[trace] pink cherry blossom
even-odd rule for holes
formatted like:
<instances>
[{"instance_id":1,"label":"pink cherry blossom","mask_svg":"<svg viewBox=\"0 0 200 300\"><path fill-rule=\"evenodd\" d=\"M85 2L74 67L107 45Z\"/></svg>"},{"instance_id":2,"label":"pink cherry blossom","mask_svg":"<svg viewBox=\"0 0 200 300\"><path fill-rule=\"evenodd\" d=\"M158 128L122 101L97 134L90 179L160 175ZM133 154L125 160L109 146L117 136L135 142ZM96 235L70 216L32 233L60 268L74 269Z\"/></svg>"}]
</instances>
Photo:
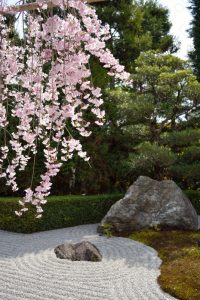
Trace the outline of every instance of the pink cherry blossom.
<instances>
[{"instance_id":1,"label":"pink cherry blossom","mask_svg":"<svg viewBox=\"0 0 200 300\"><path fill-rule=\"evenodd\" d=\"M57 15L49 16L46 20L39 14L27 15L28 26L26 36L26 43L24 47L16 46L8 40L9 28L6 27L4 17L0 16L0 32L1 36L0 53L1 62L0 67L1 88L2 92L0 96L0 127L4 132L4 139L0 148L0 177L5 177L13 191L18 191L17 172L25 169L31 159L37 161L38 146L43 145L44 164L46 169L38 185L34 184L34 168L30 180L30 185L25 190L25 195L19 202L21 209L15 212L19 217L27 211L27 203L34 205L36 209L36 217L41 219L43 211L42 205L46 203L46 198L50 193L52 185L52 178L58 174L63 163L72 158L75 153L86 161L90 159L79 140L74 138L67 127L68 121L79 136L88 137L91 133L92 124L85 117L85 109L90 110L95 116L95 124L102 126L105 118L105 112L101 107L103 103L101 89L93 86L90 80L91 72L89 66L90 57L95 56L108 71L108 74L124 84L129 84L129 75L106 47L105 41L109 39L110 35L109 25L103 26L93 8L81 0L51 0L63 10L63 18ZM46 5L40 0L40 10L46 9ZM8 100L11 112L8 118ZM68 13L64 12L64 6L68 6ZM8 161L8 155L11 151L12 159ZM20 88L13 89L13 84ZM13 120L16 127L12 128ZM1 7L1 10L6 10L6 7Z\"/></svg>"}]
</instances>

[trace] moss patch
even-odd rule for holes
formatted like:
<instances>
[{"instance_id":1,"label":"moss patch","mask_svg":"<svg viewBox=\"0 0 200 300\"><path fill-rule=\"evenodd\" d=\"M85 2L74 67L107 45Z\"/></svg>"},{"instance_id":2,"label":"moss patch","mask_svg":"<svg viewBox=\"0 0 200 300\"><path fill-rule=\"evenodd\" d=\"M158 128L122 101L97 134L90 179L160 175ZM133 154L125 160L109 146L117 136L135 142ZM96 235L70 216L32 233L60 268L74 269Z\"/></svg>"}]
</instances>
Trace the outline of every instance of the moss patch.
<instances>
[{"instance_id":1,"label":"moss patch","mask_svg":"<svg viewBox=\"0 0 200 300\"><path fill-rule=\"evenodd\" d=\"M147 230L139 232L135 232L130 235L129 238L136 240L154 248L154 249L158 251L159 256L162 260L161 271L161 275L159 276L158 281L163 290L175 297L182 300L200 300L200 247L197 246L197 240L200 240L200 231L196 232L186 231L166 231Z\"/></svg>"}]
</instances>

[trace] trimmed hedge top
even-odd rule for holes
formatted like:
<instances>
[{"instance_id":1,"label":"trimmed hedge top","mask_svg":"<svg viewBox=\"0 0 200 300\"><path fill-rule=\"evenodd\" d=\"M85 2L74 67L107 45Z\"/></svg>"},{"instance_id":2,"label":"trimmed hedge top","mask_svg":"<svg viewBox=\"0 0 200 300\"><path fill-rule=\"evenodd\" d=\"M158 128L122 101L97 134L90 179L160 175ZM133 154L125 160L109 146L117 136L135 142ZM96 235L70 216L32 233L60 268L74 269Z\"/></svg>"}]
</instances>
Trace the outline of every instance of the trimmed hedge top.
<instances>
[{"instance_id":1,"label":"trimmed hedge top","mask_svg":"<svg viewBox=\"0 0 200 300\"><path fill-rule=\"evenodd\" d=\"M0 198L0 229L9 231L25 233L30 233L61 228L75 226L85 224L92 224L100 222L112 205L121 198L124 196L121 194L106 195L75 196L52 196L48 198L48 202L45 204L43 216L40 220L34 217L35 213L34 207L29 206L29 211L21 217L16 216L14 212L19 206L18 202L19 198Z\"/></svg>"}]
</instances>

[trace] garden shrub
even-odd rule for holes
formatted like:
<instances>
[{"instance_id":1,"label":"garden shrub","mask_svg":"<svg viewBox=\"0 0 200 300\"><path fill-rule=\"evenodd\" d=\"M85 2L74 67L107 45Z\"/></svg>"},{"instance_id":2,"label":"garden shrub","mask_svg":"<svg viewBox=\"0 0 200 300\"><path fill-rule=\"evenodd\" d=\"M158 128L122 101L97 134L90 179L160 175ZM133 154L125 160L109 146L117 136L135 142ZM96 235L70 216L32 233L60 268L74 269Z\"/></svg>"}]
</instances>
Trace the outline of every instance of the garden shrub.
<instances>
[{"instance_id":1,"label":"garden shrub","mask_svg":"<svg viewBox=\"0 0 200 300\"><path fill-rule=\"evenodd\" d=\"M0 229L9 231L25 233L30 233L54 229L86 224L92 224L100 222L112 205L121 198L123 197L123 194L106 194L108 195L72 196L53 196L49 197L44 209L43 217L40 219L35 219L35 212L34 208L30 206L28 212L21 217L16 216L14 212L18 207L18 202L19 198L0 198ZM185 192L196 210L199 215L200 213L200 191L196 190L186 190Z\"/></svg>"},{"instance_id":2,"label":"garden shrub","mask_svg":"<svg viewBox=\"0 0 200 300\"><path fill-rule=\"evenodd\" d=\"M199 214L200 216L200 190L186 190L185 193L190 200L195 209L198 215Z\"/></svg>"},{"instance_id":3,"label":"garden shrub","mask_svg":"<svg viewBox=\"0 0 200 300\"><path fill-rule=\"evenodd\" d=\"M85 224L92 224L100 222L111 206L124 195L119 194L105 195L76 196L53 196L49 197L44 209L43 217L40 219L35 219L35 210L30 205L28 213L20 217L15 215L14 211L18 209L18 198L0 198L0 229L9 231L25 233L29 233L73 226Z\"/></svg>"}]
</instances>

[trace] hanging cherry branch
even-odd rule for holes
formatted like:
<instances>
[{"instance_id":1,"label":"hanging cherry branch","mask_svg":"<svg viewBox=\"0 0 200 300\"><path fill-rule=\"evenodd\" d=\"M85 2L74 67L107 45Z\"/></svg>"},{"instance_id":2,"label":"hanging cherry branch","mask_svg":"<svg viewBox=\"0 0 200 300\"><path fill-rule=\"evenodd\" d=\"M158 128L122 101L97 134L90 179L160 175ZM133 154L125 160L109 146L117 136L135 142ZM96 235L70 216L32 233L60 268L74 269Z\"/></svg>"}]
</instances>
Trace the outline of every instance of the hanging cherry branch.
<instances>
[{"instance_id":1,"label":"hanging cherry branch","mask_svg":"<svg viewBox=\"0 0 200 300\"><path fill-rule=\"evenodd\" d=\"M32 11L42 7L45 8L51 8L56 7L61 5L61 3L58 1L52 0L54 1L48 0L50 1L45 1L41 0L43 1L38 1L30 3L20 4L22 5L1 6L0 13L1 14L5 14L22 12L27 11ZM109 0L86 0L86 3L91 4L95 4L107 1ZM62 5L66 5L63 2L62 3Z\"/></svg>"},{"instance_id":2,"label":"hanging cherry branch","mask_svg":"<svg viewBox=\"0 0 200 300\"><path fill-rule=\"evenodd\" d=\"M110 37L109 26L103 26L96 15L95 10L81 0L53 0L52 2L63 11L62 18L57 15L51 15L46 19L40 14L28 16L27 32L25 37L26 43L24 47L19 47L12 45L8 38L9 30L5 25L4 17L0 15L0 62L0 128L3 133L3 144L0 148L0 177L4 177L8 185L15 191L19 189L16 178L16 173L25 169L29 161L33 160L33 172L30 178L30 184L25 191L25 196L19 201L20 209L15 213L20 216L28 210L27 203L33 204L36 208L36 217L40 218L43 212L42 205L46 203L46 197L50 194L52 178L58 174L63 163L72 158L75 152L86 161L90 160L86 153L83 149L79 139L73 137L67 125L68 123L80 136L87 137L91 134L92 125L86 116L89 111L95 118L95 123L99 126L103 125L105 113L101 107L103 103L101 89L93 86L90 80L91 74L89 66L90 55L97 57L103 66L108 70L108 74L127 85L129 75L106 47L105 43ZM46 168L45 173L41 175L41 180L38 186L33 187L34 167L38 152L38 145L42 145ZM10 132L9 123L13 119L16 125ZM46 9L46 4L40 8Z\"/></svg>"}]
</instances>

